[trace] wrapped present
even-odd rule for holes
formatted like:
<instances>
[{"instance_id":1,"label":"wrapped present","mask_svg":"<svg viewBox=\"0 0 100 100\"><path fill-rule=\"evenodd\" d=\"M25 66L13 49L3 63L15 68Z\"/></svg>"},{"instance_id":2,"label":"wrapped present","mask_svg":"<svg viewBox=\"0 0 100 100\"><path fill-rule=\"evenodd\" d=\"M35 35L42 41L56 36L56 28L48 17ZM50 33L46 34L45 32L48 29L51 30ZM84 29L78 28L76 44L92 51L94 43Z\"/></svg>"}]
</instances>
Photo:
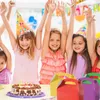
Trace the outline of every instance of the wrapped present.
<instances>
[{"instance_id":1,"label":"wrapped present","mask_svg":"<svg viewBox=\"0 0 100 100\"><path fill-rule=\"evenodd\" d=\"M83 99L80 99L80 95L79 88L78 80L74 79L66 79L62 80L57 88L57 100L81 100Z\"/></svg>"},{"instance_id":2,"label":"wrapped present","mask_svg":"<svg viewBox=\"0 0 100 100\"><path fill-rule=\"evenodd\" d=\"M60 81L64 79L65 78L70 78L74 79L76 78L72 75L67 73L60 72L60 73L55 74L53 78L50 83L50 92L51 96L56 96L57 94L57 87Z\"/></svg>"},{"instance_id":3,"label":"wrapped present","mask_svg":"<svg viewBox=\"0 0 100 100\"><path fill-rule=\"evenodd\" d=\"M79 79L83 87L84 94L82 95L84 95L84 99L82 100L99 100L99 85L97 81L90 78L83 78Z\"/></svg>"}]
</instances>

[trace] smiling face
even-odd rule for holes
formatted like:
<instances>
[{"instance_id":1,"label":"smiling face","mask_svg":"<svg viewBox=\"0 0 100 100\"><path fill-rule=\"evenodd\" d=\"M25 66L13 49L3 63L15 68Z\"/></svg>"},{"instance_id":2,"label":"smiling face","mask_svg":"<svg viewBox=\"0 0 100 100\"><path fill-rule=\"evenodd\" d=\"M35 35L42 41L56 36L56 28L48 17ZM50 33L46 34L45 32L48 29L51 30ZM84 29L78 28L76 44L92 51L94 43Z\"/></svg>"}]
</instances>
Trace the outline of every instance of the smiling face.
<instances>
[{"instance_id":1,"label":"smiling face","mask_svg":"<svg viewBox=\"0 0 100 100\"><path fill-rule=\"evenodd\" d=\"M0 57L0 70L1 72L4 68L6 64L6 62L4 58L5 57Z\"/></svg>"},{"instance_id":2,"label":"smiling face","mask_svg":"<svg viewBox=\"0 0 100 100\"><path fill-rule=\"evenodd\" d=\"M56 51L60 48L61 43L61 39L60 32L56 30L57 31L52 31L51 36L50 34L49 44L49 48L53 51L55 52Z\"/></svg>"},{"instance_id":3,"label":"smiling face","mask_svg":"<svg viewBox=\"0 0 100 100\"><path fill-rule=\"evenodd\" d=\"M19 40L19 44L22 49L26 50L30 47L31 43L31 40L27 38L26 39L24 35L22 39L21 37Z\"/></svg>"},{"instance_id":4,"label":"smiling face","mask_svg":"<svg viewBox=\"0 0 100 100\"><path fill-rule=\"evenodd\" d=\"M85 46L85 43L82 37L80 36L78 36L74 38L73 41L73 49L76 53L80 53L84 50Z\"/></svg>"}]
</instances>

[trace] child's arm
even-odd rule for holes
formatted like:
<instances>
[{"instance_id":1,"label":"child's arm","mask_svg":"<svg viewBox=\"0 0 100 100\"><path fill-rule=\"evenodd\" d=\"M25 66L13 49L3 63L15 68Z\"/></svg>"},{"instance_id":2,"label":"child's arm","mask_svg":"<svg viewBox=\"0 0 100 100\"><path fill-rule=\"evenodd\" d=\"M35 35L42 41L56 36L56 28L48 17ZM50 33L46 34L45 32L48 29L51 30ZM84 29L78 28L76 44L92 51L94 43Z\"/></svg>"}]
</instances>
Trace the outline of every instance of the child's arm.
<instances>
[{"instance_id":1,"label":"child's arm","mask_svg":"<svg viewBox=\"0 0 100 100\"><path fill-rule=\"evenodd\" d=\"M9 4L8 13L7 11L7 16L6 16L8 20L10 19L11 11L14 4L14 2L10 1ZM5 28L4 23L0 28L0 37L4 31Z\"/></svg>"},{"instance_id":2,"label":"child's arm","mask_svg":"<svg viewBox=\"0 0 100 100\"><path fill-rule=\"evenodd\" d=\"M42 55L42 59L43 59L48 51L48 45L50 36L51 24L52 15L56 7L55 3L51 3L50 1L48 12L48 15L45 27L45 30L43 42Z\"/></svg>"},{"instance_id":3,"label":"child's arm","mask_svg":"<svg viewBox=\"0 0 100 100\"><path fill-rule=\"evenodd\" d=\"M0 38L0 46L3 50L7 57L7 61L6 66L9 71L13 70L12 69L12 60L10 52L8 50L2 42Z\"/></svg>"},{"instance_id":4,"label":"child's arm","mask_svg":"<svg viewBox=\"0 0 100 100\"><path fill-rule=\"evenodd\" d=\"M39 50L41 48L42 42L42 35L43 29L45 22L48 12L47 8L48 6L48 1L45 6L45 11L43 15L42 19L38 28L36 32L36 46Z\"/></svg>"},{"instance_id":5,"label":"child's arm","mask_svg":"<svg viewBox=\"0 0 100 100\"><path fill-rule=\"evenodd\" d=\"M88 24L87 31L87 40L88 50L90 57L92 61L92 64L96 58L95 47L95 31L94 20L92 14L92 12L90 8L88 8L88 10L86 14L87 24Z\"/></svg>"},{"instance_id":6,"label":"child's arm","mask_svg":"<svg viewBox=\"0 0 100 100\"><path fill-rule=\"evenodd\" d=\"M64 55L66 47L66 43L67 39L66 41L67 37L67 24L65 10L64 3L62 1L61 4L58 2L58 9L61 13L62 21L62 31L61 44L61 50L63 55Z\"/></svg>"},{"instance_id":7,"label":"child's arm","mask_svg":"<svg viewBox=\"0 0 100 100\"><path fill-rule=\"evenodd\" d=\"M9 34L10 39L13 50L14 49L16 45L16 39L15 39L13 31L12 31L8 21L6 17L5 16L5 11L4 11L6 8L5 4L3 2L1 5L1 17L4 23L5 27L7 30Z\"/></svg>"},{"instance_id":8,"label":"child's arm","mask_svg":"<svg viewBox=\"0 0 100 100\"><path fill-rule=\"evenodd\" d=\"M72 2L71 11L70 21L68 33L68 37L67 41L66 50L68 57L67 55L68 60L72 55L73 50L72 47L72 38L74 30L74 17L75 13L76 1L74 0L74 2Z\"/></svg>"}]
</instances>

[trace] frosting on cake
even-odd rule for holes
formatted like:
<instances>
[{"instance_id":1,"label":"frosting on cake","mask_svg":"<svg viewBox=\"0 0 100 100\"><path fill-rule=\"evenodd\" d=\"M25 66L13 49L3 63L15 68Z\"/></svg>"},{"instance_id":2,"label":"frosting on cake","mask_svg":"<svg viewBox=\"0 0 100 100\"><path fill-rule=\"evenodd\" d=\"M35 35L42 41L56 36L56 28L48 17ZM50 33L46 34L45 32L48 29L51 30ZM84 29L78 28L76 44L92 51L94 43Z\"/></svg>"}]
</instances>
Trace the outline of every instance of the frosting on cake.
<instances>
[{"instance_id":1,"label":"frosting on cake","mask_svg":"<svg viewBox=\"0 0 100 100\"><path fill-rule=\"evenodd\" d=\"M21 96L36 96L40 94L41 93L41 89L40 85L36 84L15 84L11 86L13 87L12 88L11 92L16 95Z\"/></svg>"}]
</instances>

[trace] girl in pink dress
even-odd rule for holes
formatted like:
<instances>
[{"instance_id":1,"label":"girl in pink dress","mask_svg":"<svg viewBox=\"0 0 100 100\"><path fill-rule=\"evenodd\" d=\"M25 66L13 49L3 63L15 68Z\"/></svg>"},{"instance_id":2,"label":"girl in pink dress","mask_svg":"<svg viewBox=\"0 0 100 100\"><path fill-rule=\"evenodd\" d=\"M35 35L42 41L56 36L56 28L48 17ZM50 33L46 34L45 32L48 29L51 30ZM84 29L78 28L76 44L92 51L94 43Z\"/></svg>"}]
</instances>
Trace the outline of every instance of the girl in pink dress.
<instances>
[{"instance_id":1,"label":"girl in pink dress","mask_svg":"<svg viewBox=\"0 0 100 100\"><path fill-rule=\"evenodd\" d=\"M61 32L59 30L55 29L51 29L51 23L52 15L56 7L55 3L52 1L51 0L49 6L48 10L49 12L47 20L45 27L45 32L43 42L42 57L42 67L40 71L40 83L43 84L49 84L54 75L55 74L59 72L66 72L66 68L65 63L66 62L64 56L65 52L65 48L67 33L67 25L66 18L65 14L64 5L63 3L59 4L61 3L58 4L58 9L61 13L62 21L62 25L63 29L62 30L62 35Z\"/></svg>"},{"instance_id":2,"label":"girl in pink dress","mask_svg":"<svg viewBox=\"0 0 100 100\"><path fill-rule=\"evenodd\" d=\"M67 57L68 61L68 73L72 74L78 79L82 77L83 77L84 74L91 72L91 68L92 69L90 57L88 51L87 42L86 37L80 34L73 34L74 28L74 18L76 6L76 0L72 0L71 13L70 21L69 30L67 42L67 46L66 50L68 57L67 55L68 59Z\"/></svg>"},{"instance_id":3,"label":"girl in pink dress","mask_svg":"<svg viewBox=\"0 0 100 100\"><path fill-rule=\"evenodd\" d=\"M11 43L13 49L15 54L15 66L13 78L13 83L21 83L19 82L28 83L26 82L31 83L38 83L38 62L40 55L41 47L42 41L41 43L42 37L42 32L43 28L46 18L48 12L47 9L47 5L46 3L45 11L39 26L36 32L36 36L35 37L33 30L32 32L29 28L25 28L28 26L23 22L17 23L22 28L19 33L16 34L19 34L16 39L14 36L14 35L13 31L12 31L7 19L6 20L5 13L1 13L1 16L7 30L8 31ZM21 15L17 16L20 17L20 16ZM3 10L5 9L4 7Z\"/></svg>"},{"instance_id":4,"label":"girl in pink dress","mask_svg":"<svg viewBox=\"0 0 100 100\"><path fill-rule=\"evenodd\" d=\"M7 48L5 47L0 38L0 48L3 48L1 49L0 50L0 84L9 84L11 81L11 74L12 64L11 55Z\"/></svg>"},{"instance_id":5,"label":"girl in pink dress","mask_svg":"<svg viewBox=\"0 0 100 100\"><path fill-rule=\"evenodd\" d=\"M5 27L3 24L0 28L0 84L9 84L11 81L11 76L12 64L11 55L7 48L5 46L2 42L1 40L1 36L4 31ZM14 2L10 1L9 4L9 8L7 14L7 19L9 20L12 8L14 6ZM3 1L0 5L1 5L0 10L0 14L2 10L2 6L3 7L7 8L6 7L6 6L4 2ZM6 13L6 10L6 9L2 11L5 11Z\"/></svg>"},{"instance_id":6,"label":"girl in pink dress","mask_svg":"<svg viewBox=\"0 0 100 100\"><path fill-rule=\"evenodd\" d=\"M93 14L92 16L92 11L89 7L88 10L86 13L86 17L88 26L87 31L87 38L88 46L89 50L88 48L89 52L89 53L92 63L92 72L100 73L100 39L97 40L95 45L95 33L96 35L95 26L95 20Z\"/></svg>"}]
</instances>

